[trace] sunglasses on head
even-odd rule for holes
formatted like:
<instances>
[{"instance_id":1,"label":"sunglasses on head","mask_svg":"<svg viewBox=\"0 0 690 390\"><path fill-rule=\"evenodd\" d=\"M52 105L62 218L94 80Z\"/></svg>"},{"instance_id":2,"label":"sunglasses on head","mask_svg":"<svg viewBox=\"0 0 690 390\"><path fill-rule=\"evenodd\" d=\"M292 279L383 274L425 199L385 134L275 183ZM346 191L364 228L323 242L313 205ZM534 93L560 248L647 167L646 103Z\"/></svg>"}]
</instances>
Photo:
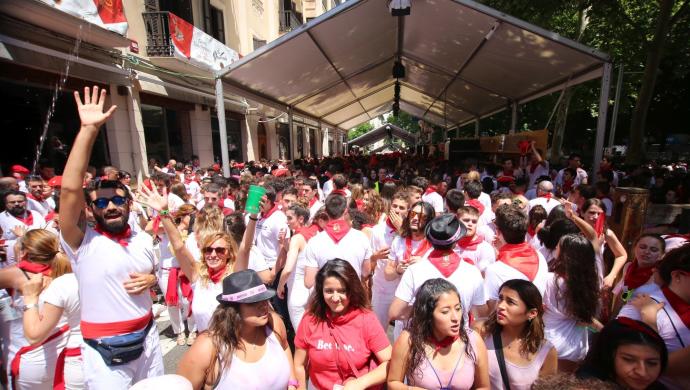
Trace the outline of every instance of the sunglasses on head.
<instances>
[{"instance_id":1,"label":"sunglasses on head","mask_svg":"<svg viewBox=\"0 0 690 390\"><path fill-rule=\"evenodd\" d=\"M96 208L103 209L107 207L111 201L115 206L123 206L127 202L127 198L123 196L116 195L110 198L103 197L95 199L92 203Z\"/></svg>"},{"instance_id":2,"label":"sunglasses on head","mask_svg":"<svg viewBox=\"0 0 690 390\"><path fill-rule=\"evenodd\" d=\"M223 247L207 247L205 248L204 249L204 253L208 255L209 255L215 251L217 255L225 255L227 251L227 248Z\"/></svg>"}]
</instances>

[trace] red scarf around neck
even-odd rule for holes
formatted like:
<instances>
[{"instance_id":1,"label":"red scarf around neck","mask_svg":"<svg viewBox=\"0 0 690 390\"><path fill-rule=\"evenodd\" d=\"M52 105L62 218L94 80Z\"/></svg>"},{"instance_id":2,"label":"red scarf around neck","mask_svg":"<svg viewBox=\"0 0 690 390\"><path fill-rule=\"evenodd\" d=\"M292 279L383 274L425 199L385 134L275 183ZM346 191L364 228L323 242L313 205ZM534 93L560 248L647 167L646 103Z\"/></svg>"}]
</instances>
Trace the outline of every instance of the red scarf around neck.
<instances>
[{"instance_id":1,"label":"red scarf around neck","mask_svg":"<svg viewBox=\"0 0 690 390\"><path fill-rule=\"evenodd\" d=\"M34 200L38 202L43 202L44 200L43 198L39 198L35 197L32 193L28 193L26 194L27 198Z\"/></svg>"},{"instance_id":2,"label":"red scarf around neck","mask_svg":"<svg viewBox=\"0 0 690 390\"><path fill-rule=\"evenodd\" d=\"M648 282L652 275L654 267L649 267L643 268L639 266L636 260L631 263L626 272L624 278L624 285L630 290L635 289L643 285Z\"/></svg>"},{"instance_id":3,"label":"red scarf around neck","mask_svg":"<svg viewBox=\"0 0 690 390\"><path fill-rule=\"evenodd\" d=\"M317 196L315 196L317 195L313 196L309 202L309 208L311 208L317 201Z\"/></svg>"},{"instance_id":4,"label":"red scarf around neck","mask_svg":"<svg viewBox=\"0 0 690 390\"><path fill-rule=\"evenodd\" d=\"M448 252L435 249L429 254L428 259L445 278L450 277L456 270L460 266L461 258L453 251Z\"/></svg>"},{"instance_id":5,"label":"red scarf around neck","mask_svg":"<svg viewBox=\"0 0 690 390\"><path fill-rule=\"evenodd\" d=\"M471 199L465 202L465 206L470 206L478 210L480 217L484 212L485 208L483 204L477 199Z\"/></svg>"},{"instance_id":6,"label":"red scarf around neck","mask_svg":"<svg viewBox=\"0 0 690 390\"><path fill-rule=\"evenodd\" d=\"M662 288L662 292L673 309L678 315L686 327L690 329L690 303L685 302L683 299L676 294L667 286Z\"/></svg>"},{"instance_id":7,"label":"red scarf around neck","mask_svg":"<svg viewBox=\"0 0 690 390\"><path fill-rule=\"evenodd\" d=\"M459 337L459 336L455 335L457 336L447 336L443 339L439 341L434 337L429 338L428 341L431 346L433 346L435 352L437 352L453 344Z\"/></svg>"},{"instance_id":8,"label":"red scarf around neck","mask_svg":"<svg viewBox=\"0 0 690 390\"><path fill-rule=\"evenodd\" d=\"M533 281L537 274L539 269L539 258L536 251L527 243L521 243L519 244L504 244L498 251L497 260L502 262L514 268L522 273L527 277L529 281Z\"/></svg>"},{"instance_id":9,"label":"red scarf around neck","mask_svg":"<svg viewBox=\"0 0 690 390\"><path fill-rule=\"evenodd\" d=\"M572 190L574 183L574 179L570 179L572 180L564 180L564 182L562 188L563 193L568 193Z\"/></svg>"},{"instance_id":10,"label":"red scarf around neck","mask_svg":"<svg viewBox=\"0 0 690 390\"><path fill-rule=\"evenodd\" d=\"M97 224L94 228L95 231L104 236L110 239L115 241L119 244L124 247L128 247L128 240L131 236L131 228L128 224L122 232L118 233L112 233L107 231L103 229Z\"/></svg>"},{"instance_id":11,"label":"red scarf around neck","mask_svg":"<svg viewBox=\"0 0 690 390\"><path fill-rule=\"evenodd\" d=\"M387 226L393 231L397 231L397 230L396 226L392 223L389 217L387 217L385 221Z\"/></svg>"},{"instance_id":12,"label":"red scarf around neck","mask_svg":"<svg viewBox=\"0 0 690 390\"><path fill-rule=\"evenodd\" d=\"M295 233L303 236L306 242L307 242L321 230L318 224L314 223L310 225L301 228Z\"/></svg>"},{"instance_id":13,"label":"red scarf around neck","mask_svg":"<svg viewBox=\"0 0 690 390\"><path fill-rule=\"evenodd\" d=\"M597 235L597 236L601 236L604 233L605 229L605 225L606 215L603 211L598 217L595 223L594 229Z\"/></svg>"},{"instance_id":14,"label":"red scarf around neck","mask_svg":"<svg viewBox=\"0 0 690 390\"><path fill-rule=\"evenodd\" d=\"M343 189L335 189L331 191L331 194L335 194L340 195L346 197L347 197L347 194L345 190Z\"/></svg>"},{"instance_id":15,"label":"red scarf around neck","mask_svg":"<svg viewBox=\"0 0 690 390\"><path fill-rule=\"evenodd\" d=\"M362 211L364 211L364 201L361 199L356 199L355 202L357 210Z\"/></svg>"},{"instance_id":16,"label":"red scarf around neck","mask_svg":"<svg viewBox=\"0 0 690 390\"><path fill-rule=\"evenodd\" d=\"M535 237L536 233L536 229L530 225L528 225L528 233L531 238Z\"/></svg>"},{"instance_id":17,"label":"red scarf around neck","mask_svg":"<svg viewBox=\"0 0 690 390\"><path fill-rule=\"evenodd\" d=\"M438 192L438 190L437 186L433 185L431 185L427 187L424 193L424 195L427 195L436 192Z\"/></svg>"},{"instance_id":18,"label":"red scarf around neck","mask_svg":"<svg viewBox=\"0 0 690 390\"><path fill-rule=\"evenodd\" d=\"M266 214L262 213L261 218L262 219L266 219L270 217L271 215L277 211L278 211L278 204L274 204L273 208L271 208ZM221 202L218 204L222 207L223 207L222 202Z\"/></svg>"},{"instance_id":19,"label":"red scarf around neck","mask_svg":"<svg viewBox=\"0 0 690 390\"><path fill-rule=\"evenodd\" d=\"M465 236L458 241L458 246L464 250L473 251L477 250L478 246L484 239L481 235L475 233L473 236Z\"/></svg>"},{"instance_id":20,"label":"red scarf around neck","mask_svg":"<svg viewBox=\"0 0 690 390\"><path fill-rule=\"evenodd\" d=\"M412 237L410 236L405 239L405 251L403 257L403 261L408 262L412 256L420 256L427 252L431 247L431 245L426 238L423 238L421 242L418 246L416 250L412 251Z\"/></svg>"},{"instance_id":21,"label":"red scarf around neck","mask_svg":"<svg viewBox=\"0 0 690 390\"><path fill-rule=\"evenodd\" d=\"M18 220L28 227L32 226L33 224L33 214L30 210L26 210L26 217L22 218L14 216L14 218Z\"/></svg>"},{"instance_id":22,"label":"red scarf around neck","mask_svg":"<svg viewBox=\"0 0 690 390\"><path fill-rule=\"evenodd\" d=\"M541 198L546 198L547 200L547 201L553 198L551 197L553 196L551 192L546 192L548 193L538 196Z\"/></svg>"},{"instance_id":23,"label":"red scarf around neck","mask_svg":"<svg viewBox=\"0 0 690 390\"><path fill-rule=\"evenodd\" d=\"M217 284L222 281L224 275L226 270L229 265L230 264L226 264L225 266L220 268L216 270L215 271L209 268L206 269L208 269L209 277L213 284Z\"/></svg>"},{"instance_id":24,"label":"red scarf around neck","mask_svg":"<svg viewBox=\"0 0 690 390\"><path fill-rule=\"evenodd\" d=\"M328 222L325 228L326 232L333 241L337 244L349 231L351 227L345 220L341 219L333 220Z\"/></svg>"},{"instance_id":25,"label":"red scarf around neck","mask_svg":"<svg viewBox=\"0 0 690 390\"><path fill-rule=\"evenodd\" d=\"M23 260L16 264L18 268L27 272L38 274L42 274L46 276L51 276L51 264L44 264L31 262Z\"/></svg>"}]
</instances>

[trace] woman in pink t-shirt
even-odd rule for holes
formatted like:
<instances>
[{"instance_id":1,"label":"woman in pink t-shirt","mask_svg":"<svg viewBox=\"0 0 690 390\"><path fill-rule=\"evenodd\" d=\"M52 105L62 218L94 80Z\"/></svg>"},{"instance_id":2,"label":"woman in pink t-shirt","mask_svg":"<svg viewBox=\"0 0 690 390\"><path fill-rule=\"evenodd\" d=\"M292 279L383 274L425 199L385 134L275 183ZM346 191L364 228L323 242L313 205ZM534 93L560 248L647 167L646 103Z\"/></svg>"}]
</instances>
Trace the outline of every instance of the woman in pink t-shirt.
<instances>
[{"instance_id":1,"label":"woman in pink t-shirt","mask_svg":"<svg viewBox=\"0 0 690 390\"><path fill-rule=\"evenodd\" d=\"M300 323L296 334L294 362L300 389L334 389L367 388L381 384L385 381L386 371L391 355L391 346L375 314L369 308L369 300L354 268L347 261L335 259L327 262L318 272L308 311ZM309 367L308 378L310 382L307 386L306 366Z\"/></svg>"},{"instance_id":2,"label":"woman in pink t-shirt","mask_svg":"<svg viewBox=\"0 0 690 390\"><path fill-rule=\"evenodd\" d=\"M417 292L408 326L396 341L387 380L388 388L393 390L424 389L445 389L450 390L473 389L490 389L486 348L479 334L471 330L465 328L459 294L455 286L444 279L438 278L426 281Z\"/></svg>"}]
</instances>

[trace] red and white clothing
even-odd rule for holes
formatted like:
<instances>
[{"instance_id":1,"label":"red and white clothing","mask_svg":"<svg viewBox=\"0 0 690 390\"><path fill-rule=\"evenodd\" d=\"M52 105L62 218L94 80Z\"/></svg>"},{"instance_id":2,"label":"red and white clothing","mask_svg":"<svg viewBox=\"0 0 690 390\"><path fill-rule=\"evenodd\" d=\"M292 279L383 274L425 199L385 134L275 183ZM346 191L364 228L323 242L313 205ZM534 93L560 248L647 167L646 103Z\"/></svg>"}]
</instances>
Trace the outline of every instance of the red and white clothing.
<instances>
[{"instance_id":1,"label":"red and white clothing","mask_svg":"<svg viewBox=\"0 0 690 390\"><path fill-rule=\"evenodd\" d=\"M613 205L613 201L608 197L601 197L599 198L604 206L605 213L607 217L613 216L612 215Z\"/></svg>"},{"instance_id":2,"label":"red and white clothing","mask_svg":"<svg viewBox=\"0 0 690 390\"><path fill-rule=\"evenodd\" d=\"M350 228L344 236L337 242L329 235L327 231L323 231L314 236L307 244L305 251L305 267L320 269L327 261L338 258L346 261L350 263L361 278L364 262L369 260L372 253L369 239L364 233L358 230Z\"/></svg>"},{"instance_id":3,"label":"red and white clothing","mask_svg":"<svg viewBox=\"0 0 690 390\"><path fill-rule=\"evenodd\" d=\"M311 222L316 214L324 205L324 203L319 200L317 195L316 195L310 200L309 205L309 210L310 216L309 221Z\"/></svg>"},{"instance_id":4,"label":"red and white clothing","mask_svg":"<svg viewBox=\"0 0 690 390\"><path fill-rule=\"evenodd\" d=\"M148 234L132 232L130 237L110 238L87 226L80 246L75 251L61 236L61 244L72 264L72 268L78 281L81 306L81 330L84 338L99 339L143 330L152 319L152 300L147 292L136 295L129 295L122 284L130 279L130 274L134 272L146 274L152 273L155 267L152 239ZM105 389L128 387L144 378L163 374L163 363L156 326L152 326L146 338L144 351L140 357L124 365L108 367L96 350L86 345L81 348L84 361L85 383L88 388Z\"/></svg>"},{"instance_id":5,"label":"red and white clothing","mask_svg":"<svg viewBox=\"0 0 690 390\"><path fill-rule=\"evenodd\" d=\"M659 334L665 342L669 353L679 350L690 345L690 304L684 301L674 293L667 287L661 288L655 284L649 284L635 290L635 294L649 294L651 298L658 302L664 302L664 307L658 311L656 323ZM662 375L661 382L670 389L687 389L690 385L690 379L686 375L684 379L679 377L670 378ZM639 312L629 302L620 311L618 317L625 317L636 320L641 320Z\"/></svg>"},{"instance_id":6,"label":"red and white clothing","mask_svg":"<svg viewBox=\"0 0 690 390\"><path fill-rule=\"evenodd\" d=\"M194 296L192 303L192 316L199 332L207 330L214 311L219 303L216 298L220 294L222 293L222 280L219 280L218 283L213 283L213 281L209 280L204 283L199 277L192 285Z\"/></svg>"},{"instance_id":7,"label":"red and white clothing","mask_svg":"<svg viewBox=\"0 0 690 390\"><path fill-rule=\"evenodd\" d=\"M689 243L690 241L690 234L671 234L662 236L665 241L665 247L667 252L674 249Z\"/></svg>"},{"instance_id":8,"label":"red and white clothing","mask_svg":"<svg viewBox=\"0 0 690 390\"><path fill-rule=\"evenodd\" d=\"M432 205L437 215L445 211L445 205L443 197L437 192L435 188L429 187L422 196L422 201L426 202Z\"/></svg>"},{"instance_id":9,"label":"red and white clothing","mask_svg":"<svg viewBox=\"0 0 690 390\"><path fill-rule=\"evenodd\" d=\"M343 384L345 380L366 374L370 369L369 364L371 355L382 351L390 346L386 333L379 324L374 313L368 310L353 309L343 314L327 321L320 321L309 312L304 317L297 330L295 338L295 347L306 351L309 361L308 373L309 379L309 389L333 389L335 384ZM360 374L358 375L352 371L351 364Z\"/></svg>"},{"instance_id":10,"label":"red and white clothing","mask_svg":"<svg viewBox=\"0 0 690 390\"><path fill-rule=\"evenodd\" d=\"M544 302L545 310L543 318L545 329L545 338L550 341L557 350L559 359L563 359L575 362L579 362L583 360L587 353L589 348L588 328L579 324L580 320L570 315L564 306L563 297L566 288L564 280L552 273L548 273L548 279L546 285L546 291L544 295Z\"/></svg>"},{"instance_id":11,"label":"red and white clothing","mask_svg":"<svg viewBox=\"0 0 690 390\"><path fill-rule=\"evenodd\" d=\"M304 286L305 265L305 247L298 254L294 270L287 279L287 304L290 320L293 326L293 329L297 329L301 320L304 315L309 297L311 291ZM308 244L309 240L319 231L319 226L314 224L307 227L304 227L297 231L291 240L298 236L302 236Z\"/></svg>"},{"instance_id":12,"label":"red and white clothing","mask_svg":"<svg viewBox=\"0 0 690 390\"><path fill-rule=\"evenodd\" d=\"M424 258L416 263L409 266L402 276L399 284L395 292L395 297L400 299L410 305L414 304L414 299L417 292L424 282L431 279L442 278L456 286L460 295L465 323L469 327L468 315L473 306L480 306L486 303L486 299L484 291L482 287L483 281L482 275L477 267L461 257L457 267L448 277L444 276L435 265L430 262L428 258L433 253L432 249L425 254Z\"/></svg>"},{"instance_id":13,"label":"red and white clothing","mask_svg":"<svg viewBox=\"0 0 690 390\"><path fill-rule=\"evenodd\" d=\"M381 322L383 328L386 329L388 308L393 298L393 294L397 285L397 281L387 281L384 274L388 258L378 259L375 268L372 283L372 308ZM385 221L377 224L371 230L371 241L372 253L382 249L388 248L392 250L391 246L394 240L397 236L397 230L387 218Z\"/></svg>"},{"instance_id":14,"label":"red and white clothing","mask_svg":"<svg viewBox=\"0 0 690 390\"><path fill-rule=\"evenodd\" d=\"M530 277L524 273L505 262L500 260L500 256L497 257L497 261L487 267L484 276L484 288L486 296L488 300L498 300L498 293L501 285L508 280L515 279L530 280L539 290L543 296L546 290L546 285L549 278L548 265L542 254L534 250L530 247L534 252L537 257L537 262L531 266L529 273L534 275ZM525 245L530 246L526 242Z\"/></svg>"},{"instance_id":15,"label":"red and white clothing","mask_svg":"<svg viewBox=\"0 0 690 390\"><path fill-rule=\"evenodd\" d=\"M166 298L166 305L172 327L175 334L179 334L185 331L184 319L187 319L190 332L196 332L196 326L193 317L187 317L190 310L190 300L192 288L189 281L181 272L180 266L171 248L167 234L160 232L159 236L161 240L158 245L158 284L162 293Z\"/></svg>"},{"instance_id":16,"label":"red and white clothing","mask_svg":"<svg viewBox=\"0 0 690 390\"><path fill-rule=\"evenodd\" d=\"M577 186L584 182L586 182L588 178L588 174L585 170L581 168L577 168L576 172L576 176L572 184L573 187ZM563 177L565 168L559 171L557 175L555 180L555 184L561 187L565 185Z\"/></svg>"},{"instance_id":17,"label":"red and white clothing","mask_svg":"<svg viewBox=\"0 0 690 390\"><path fill-rule=\"evenodd\" d=\"M496 254L493 246L484 240L482 236L478 236L475 232L475 236L471 237L463 237L458 243L456 250L461 257L470 259L481 272L484 273L487 267L496 261Z\"/></svg>"},{"instance_id":18,"label":"red and white clothing","mask_svg":"<svg viewBox=\"0 0 690 390\"><path fill-rule=\"evenodd\" d=\"M280 231L283 230L289 235L289 229L287 223L287 218L283 211L279 210L277 203L271 210L260 217L256 224L254 243L263 255L270 267L274 267L280 251L279 238Z\"/></svg>"},{"instance_id":19,"label":"red and white clothing","mask_svg":"<svg viewBox=\"0 0 690 390\"><path fill-rule=\"evenodd\" d=\"M190 196L190 199L194 202L196 202L200 200L202 196L201 195L201 188L198 182L193 180L189 181L183 181L186 191Z\"/></svg>"},{"instance_id":20,"label":"red and white clothing","mask_svg":"<svg viewBox=\"0 0 690 390\"><path fill-rule=\"evenodd\" d=\"M41 229L46 226L46 222L43 216L39 212L31 210L27 210L26 218L20 219L15 217L7 211L0 212L0 228L2 228L3 233L2 238L6 240L16 240L17 236L11 230L17 226L24 226L27 230L36 229Z\"/></svg>"},{"instance_id":21,"label":"red and white clothing","mask_svg":"<svg viewBox=\"0 0 690 390\"><path fill-rule=\"evenodd\" d=\"M549 176L549 166L548 161L544 160L540 163L534 164L530 163L527 167L527 173L529 177L528 189L532 188L536 185L536 181L539 177L544 176Z\"/></svg>"},{"instance_id":22,"label":"red and white clothing","mask_svg":"<svg viewBox=\"0 0 690 390\"><path fill-rule=\"evenodd\" d=\"M613 289L613 293L616 294L623 292L642 288L647 285L655 283L653 275L654 266L643 268L639 267L636 260L633 260L633 262L629 262L624 265L622 272L623 277Z\"/></svg>"},{"instance_id":23,"label":"red and white clothing","mask_svg":"<svg viewBox=\"0 0 690 390\"><path fill-rule=\"evenodd\" d=\"M548 216L552 209L560 205L560 202L551 196L551 192L547 195L543 196L539 196L533 199L528 202L528 210L530 210L537 205L541 205L546 211Z\"/></svg>"},{"instance_id":24,"label":"red and white clothing","mask_svg":"<svg viewBox=\"0 0 690 390\"><path fill-rule=\"evenodd\" d=\"M52 208L50 202L46 199L38 199L34 197L30 194L27 194L27 210L37 211L43 217L45 217L53 210L54 204Z\"/></svg>"}]
</instances>

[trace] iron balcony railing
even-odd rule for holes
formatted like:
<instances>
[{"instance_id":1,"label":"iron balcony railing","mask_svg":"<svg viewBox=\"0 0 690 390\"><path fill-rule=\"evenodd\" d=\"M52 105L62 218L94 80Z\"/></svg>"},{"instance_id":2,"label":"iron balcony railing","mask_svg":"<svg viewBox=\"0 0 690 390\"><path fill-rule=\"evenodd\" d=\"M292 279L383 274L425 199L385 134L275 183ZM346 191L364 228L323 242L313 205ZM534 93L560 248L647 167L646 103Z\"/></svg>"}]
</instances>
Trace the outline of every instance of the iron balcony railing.
<instances>
[{"instance_id":1,"label":"iron balcony railing","mask_svg":"<svg viewBox=\"0 0 690 390\"><path fill-rule=\"evenodd\" d=\"M295 11L289 10L281 11L280 18L280 32L288 32L292 30L302 24L301 15L298 15Z\"/></svg>"},{"instance_id":2,"label":"iron balcony railing","mask_svg":"<svg viewBox=\"0 0 690 390\"><path fill-rule=\"evenodd\" d=\"M145 25L147 37L147 46L146 51L148 56L153 57L170 57L174 55L174 47L170 38L169 23L169 11L159 11L157 12L146 12L142 13Z\"/></svg>"}]
</instances>

